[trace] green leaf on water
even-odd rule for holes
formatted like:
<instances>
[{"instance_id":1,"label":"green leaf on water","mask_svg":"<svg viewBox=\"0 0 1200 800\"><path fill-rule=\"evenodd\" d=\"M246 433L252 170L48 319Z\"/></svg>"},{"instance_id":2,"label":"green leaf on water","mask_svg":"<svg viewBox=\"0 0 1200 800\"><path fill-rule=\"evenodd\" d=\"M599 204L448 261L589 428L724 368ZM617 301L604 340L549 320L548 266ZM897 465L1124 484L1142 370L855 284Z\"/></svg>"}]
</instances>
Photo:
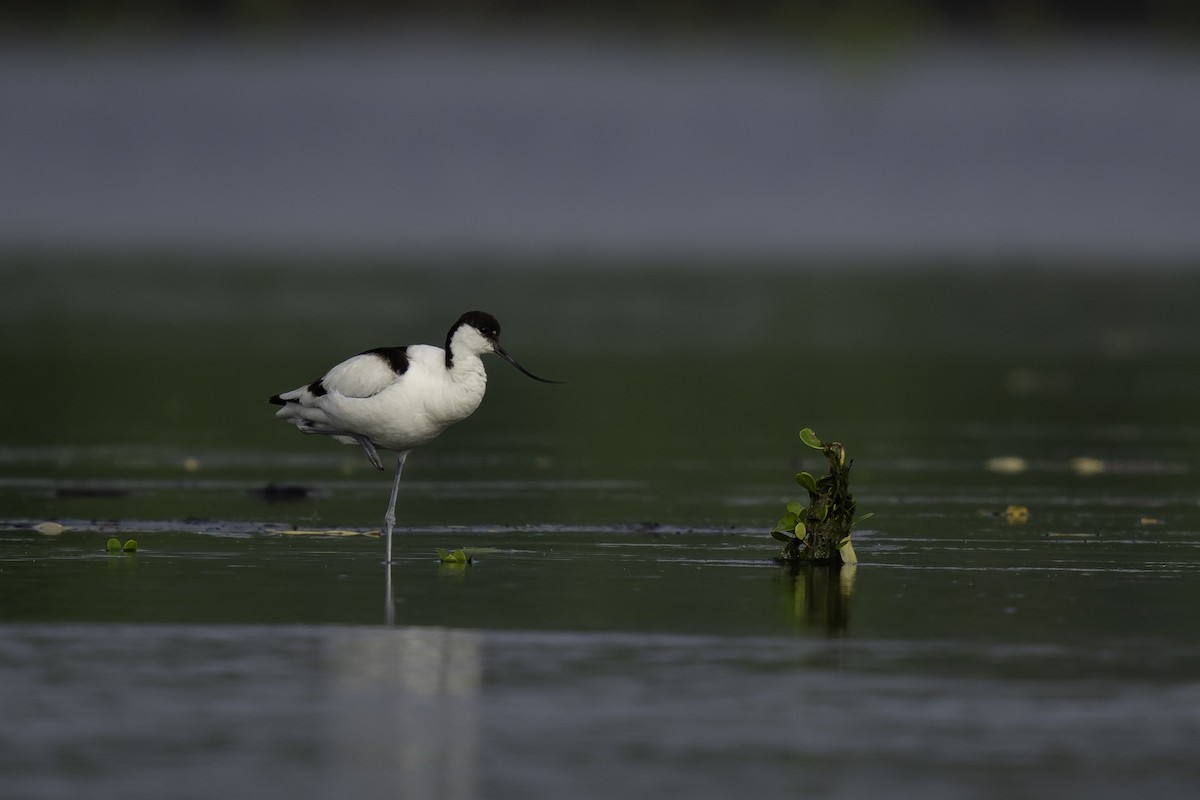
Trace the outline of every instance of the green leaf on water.
<instances>
[{"instance_id":1,"label":"green leaf on water","mask_svg":"<svg viewBox=\"0 0 1200 800\"><path fill-rule=\"evenodd\" d=\"M471 563L471 555L466 552L466 550L461 548L451 552L438 547L437 552L441 563L448 564L467 564Z\"/></svg>"},{"instance_id":2,"label":"green leaf on water","mask_svg":"<svg viewBox=\"0 0 1200 800\"><path fill-rule=\"evenodd\" d=\"M816 435L812 429L806 427L800 431L799 436L804 444L815 449L823 449L823 443Z\"/></svg>"},{"instance_id":3,"label":"green leaf on water","mask_svg":"<svg viewBox=\"0 0 1200 800\"><path fill-rule=\"evenodd\" d=\"M789 511L789 512L779 519L775 527L775 530L780 531L786 531L794 528L798 519L798 515Z\"/></svg>"},{"instance_id":4,"label":"green leaf on water","mask_svg":"<svg viewBox=\"0 0 1200 800\"><path fill-rule=\"evenodd\" d=\"M115 537L110 537L106 543L106 551L109 553L120 553L122 546L120 540Z\"/></svg>"},{"instance_id":5,"label":"green leaf on water","mask_svg":"<svg viewBox=\"0 0 1200 800\"><path fill-rule=\"evenodd\" d=\"M771 536L778 541L787 543L794 540L795 536L788 532L783 530L776 529L776 530L771 531Z\"/></svg>"},{"instance_id":6,"label":"green leaf on water","mask_svg":"<svg viewBox=\"0 0 1200 800\"><path fill-rule=\"evenodd\" d=\"M798 517L803 516L805 512L805 506L799 502L794 501L788 503L786 507L789 514L792 514Z\"/></svg>"},{"instance_id":7,"label":"green leaf on water","mask_svg":"<svg viewBox=\"0 0 1200 800\"><path fill-rule=\"evenodd\" d=\"M817 488L816 479L809 473L805 471L795 473L795 479L797 483L812 493L817 493Z\"/></svg>"},{"instance_id":8,"label":"green leaf on water","mask_svg":"<svg viewBox=\"0 0 1200 800\"><path fill-rule=\"evenodd\" d=\"M127 540L121 548L123 552L130 553L135 553L138 546L136 540L131 539Z\"/></svg>"},{"instance_id":9,"label":"green leaf on water","mask_svg":"<svg viewBox=\"0 0 1200 800\"><path fill-rule=\"evenodd\" d=\"M807 530L804 521L799 521L795 526L794 530L796 537L800 538L804 538L807 534Z\"/></svg>"}]
</instances>

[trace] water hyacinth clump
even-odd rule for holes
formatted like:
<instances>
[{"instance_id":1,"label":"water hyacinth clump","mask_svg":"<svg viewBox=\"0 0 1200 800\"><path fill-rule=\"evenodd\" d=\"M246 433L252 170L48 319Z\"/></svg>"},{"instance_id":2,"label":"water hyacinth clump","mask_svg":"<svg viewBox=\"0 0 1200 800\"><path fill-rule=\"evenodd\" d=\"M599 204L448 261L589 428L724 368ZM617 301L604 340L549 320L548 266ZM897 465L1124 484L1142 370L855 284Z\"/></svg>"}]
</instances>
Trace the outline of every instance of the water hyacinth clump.
<instances>
[{"instance_id":1,"label":"water hyacinth clump","mask_svg":"<svg viewBox=\"0 0 1200 800\"><path fill-rule=\"evenodd\" d=\"M856 518L856 503L849 489L849 473L854 461L847 459L844 446L839 442L822 442L810 428L804 428L799 435L805 445L823 452L831 464L828 473L819 479L804 471L796 473L795 481L807 490L809 503L791 502L771 532L772 537L784 544L776 560L782 563L795 564L803 562L818 564L854 564L858 561L851 542L851 527L872 515L868 514Z\"/></svg>"}]
</instances>

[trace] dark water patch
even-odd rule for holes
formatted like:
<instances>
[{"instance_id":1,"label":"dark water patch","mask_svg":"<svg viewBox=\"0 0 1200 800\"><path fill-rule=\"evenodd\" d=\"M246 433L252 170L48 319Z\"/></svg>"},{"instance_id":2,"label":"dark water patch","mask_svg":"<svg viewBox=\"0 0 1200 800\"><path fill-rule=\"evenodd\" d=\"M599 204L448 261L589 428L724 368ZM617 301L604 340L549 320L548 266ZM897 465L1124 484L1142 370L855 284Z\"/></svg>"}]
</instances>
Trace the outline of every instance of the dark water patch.
<instances>
[{"instance_id":1,"label":"dark water patch","mask_svg":"<svg viewBox=\"0 0 1200 800\"><path fill-rule=\"evenodd\" d=\"M283 484L269 483L262 487L248 490L248 494L269 503L281 503L296 502L319 497L326 493L313 487L291 484Z\"/></svg>"},{"instance_id":2,"label":"dark water patch","mask_svg":"<svg viewBox=\"0 0 1200 800\"><path fill-rule=\"evenodd\" d=\"M1195 542L1061 544L1045 539L981 541L915 538L872 530L856 535L860 566L835 574L791 575L771 565L778 546L760 529L662 525L654 534L639 526L448 526L399 530L395 539L397 562L391 571L395 602L387 602L382 543L375 529L285 529L248 522L199 520L121 523L60 520L67 530L52 537L12 527L0 535L0 564L6 575L0 590L0 619L38 621L338 622L368 624L390 617L403 624L499 629L619 630L740 635L796 633L860 638L900 634L983 641L1079 642L1117 631L1139 630L1167 641L1200 630L1185 609L1190 607L1197 571ZM472 565L455 569L439 564L437 550L480 549ZM103 542L110 537L138 540L137 555L106 556Z\"/></svg>"}]
</instances>

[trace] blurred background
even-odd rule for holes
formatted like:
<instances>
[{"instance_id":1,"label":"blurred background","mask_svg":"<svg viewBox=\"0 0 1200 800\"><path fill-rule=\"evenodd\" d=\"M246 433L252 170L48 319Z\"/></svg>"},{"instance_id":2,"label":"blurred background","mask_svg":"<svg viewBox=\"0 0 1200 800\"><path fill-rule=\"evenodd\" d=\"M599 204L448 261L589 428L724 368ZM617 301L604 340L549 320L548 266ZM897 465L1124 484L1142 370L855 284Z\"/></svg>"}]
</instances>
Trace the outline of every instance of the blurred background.
<instances>
[{"instance_id":1,"label":"blurred background","mask_svg":"<svg viewBox=\"0 0 1200 800\"><path fill-rule=\"evenodd\" d=\"M832 257L892 261L917 258L1184 261L1200 252L1200 162L1194 151L1200 136L1200 11L1187 2L1098 3L1063 0L981 3L909 0L592 3L561 4L496 0L440 2L213 0L206 2L17 2L0 9L0 251L274 254L290 258L455 256L546 260L680 258L690 263Z\"/></svg>"}]
</instances>

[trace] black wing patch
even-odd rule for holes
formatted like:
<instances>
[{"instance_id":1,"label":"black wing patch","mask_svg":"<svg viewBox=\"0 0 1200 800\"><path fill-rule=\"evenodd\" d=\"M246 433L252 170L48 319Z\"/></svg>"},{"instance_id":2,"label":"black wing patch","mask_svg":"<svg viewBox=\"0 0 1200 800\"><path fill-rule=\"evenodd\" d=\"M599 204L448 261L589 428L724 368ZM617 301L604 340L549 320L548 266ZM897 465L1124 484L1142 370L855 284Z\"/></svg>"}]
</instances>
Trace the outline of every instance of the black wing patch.
<instances>
[{"instance_id":1,"label":"black wing patch","mask_svg":"<svg viewBox=\"0 0 1200 800\"><path fill-rule=\"evenodd\" d=\"M366 351L359 355L373 355L383 359L397 375L403 375L406 371L409 365L409 359L407 355L407 347L381 347Z\"/></svg>"},{"instance_id":2,"label":"black wing patch","mask_svg":"<svg viewBox=\"0 0 1200 800\"><path fill-rule=\"evenodd\" d=\"M362 356L374 356L383 360L396 375L402 375L407 371L410 361L407 355L407 347L380 347L358 354ZM314 397L321 397L329 394L323 378L314 381L307 385L306 390ZM282 406L292 402L299 402L298 399L286 399L279 395L275 395L269 398L270 403Z\"/></svg>"},{"instance_id":3,"label":"black wing patch","mask_svg":"<svg viewBox=\"0 0 1200 800\"><path fill-rule=\"evenodd\" d=\"M325 388L321 379L318 379L309 384L306 388L314 397L319 397L328 393L327 389ZM293 403L298 402L298 399L285 399L279 394L269 397L269 402L273 404L283 406L289 403Z\"/></svg>"}]
</instances>

